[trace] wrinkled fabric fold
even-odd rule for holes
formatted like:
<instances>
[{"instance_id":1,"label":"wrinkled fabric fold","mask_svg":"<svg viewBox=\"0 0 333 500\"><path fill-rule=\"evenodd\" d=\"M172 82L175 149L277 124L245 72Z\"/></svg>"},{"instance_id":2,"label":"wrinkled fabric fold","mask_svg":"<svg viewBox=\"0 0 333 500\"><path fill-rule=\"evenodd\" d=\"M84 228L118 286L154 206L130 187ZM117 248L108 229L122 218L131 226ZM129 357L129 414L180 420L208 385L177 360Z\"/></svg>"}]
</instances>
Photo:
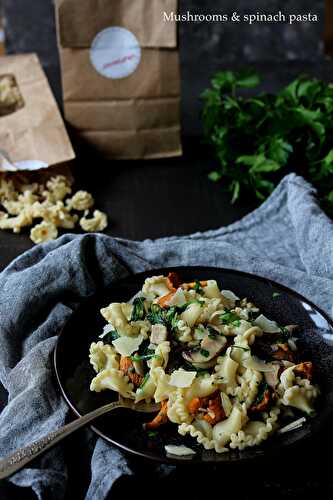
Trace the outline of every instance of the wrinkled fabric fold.
<instances>
[{"instance_id":1,"label":"wrinkled fabric fold","mask_svg":"<svg viewBox=\"0 0 333 500\"><path fill-rule=\"evenodd\" d=\"M156 240L132 241L95 234L83 235L66 235L53 242L35 247L12 262L0 275L0 380L9 395L7 405L0 415L0 453L2 457L64 424L71 417L52 375L52 355L57 335L81 300L94 294L97 289L107 286L126 275L160 267L201 265L237 269L267 277L294 289L322 307L327 313L332 314L333 285L333 223L320 209L314 197L315 190L301 178L291 174L283 179L271 196L256 210L239 221L227 227L182 237L175 236ZM39 499L62 500L71 481L61 444L41 458L34 467L22 470L10 479L15 485L33 488ZM85 496L86 500L104 500L117 479L135 473L131 464L121 451L96 438L90 439L90 445L85 449L91 460L91 479ZM162 468L152 465L155 474L162 474ZM163 475L168 474L172 469L164 466Z\"/></svg>"}]
</instances>

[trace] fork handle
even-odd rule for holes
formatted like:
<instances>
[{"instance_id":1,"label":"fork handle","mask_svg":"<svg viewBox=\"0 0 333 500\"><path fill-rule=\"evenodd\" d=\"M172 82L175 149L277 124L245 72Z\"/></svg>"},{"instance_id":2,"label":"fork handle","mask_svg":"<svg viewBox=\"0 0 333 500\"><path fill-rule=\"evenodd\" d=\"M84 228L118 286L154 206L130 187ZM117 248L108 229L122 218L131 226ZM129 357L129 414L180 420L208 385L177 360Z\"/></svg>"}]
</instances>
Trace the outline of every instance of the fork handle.
<instances>
[{"instance_id":1,"label":"fork handle","mask_svg":"<svg viewBox=\"0 0 333 500\"><path fill-rule=\"evenodd\" d=\"M49 433L43 437L28 445L17 450L12 454L0 460L0 480L8 477L22 468L31 461L55 445L60 441L78 429L86 425L96 418L112 410L124 406L117 401L103 406L83 416L76 419L72 422L63 426L55 431Z\"/></svg>"}]
</instances>

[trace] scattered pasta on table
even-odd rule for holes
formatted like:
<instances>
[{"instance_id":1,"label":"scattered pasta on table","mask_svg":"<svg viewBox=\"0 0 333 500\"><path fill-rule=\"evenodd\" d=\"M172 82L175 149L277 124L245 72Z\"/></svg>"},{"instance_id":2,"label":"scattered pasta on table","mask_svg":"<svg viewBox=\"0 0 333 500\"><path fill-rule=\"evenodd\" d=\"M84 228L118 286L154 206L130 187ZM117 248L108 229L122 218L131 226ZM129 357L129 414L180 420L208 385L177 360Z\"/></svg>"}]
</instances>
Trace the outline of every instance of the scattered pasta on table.
<instances>
[{"instance_id":1,"label":"scattered pasta on table","mask_svg":"<svg viewBox=\"0 0 333 500\"><path fill-rule=\"evenodd\" d=\"M107 226L108 222L106 214L98 210L91 212L94 202L92 195L86 191L80 190L72 194L72 184L66 176L58 175L52 177L44 183L35 182L29 183L23 176L15 178L2 174L0 178L0 230L11 230L15 233L21 232L22 228L33 226L30 231L30 239L37 244L57 238L59 229L71 230L79 225L85 232L96 232L103 231Z\"/></svg>"}]
</instances>

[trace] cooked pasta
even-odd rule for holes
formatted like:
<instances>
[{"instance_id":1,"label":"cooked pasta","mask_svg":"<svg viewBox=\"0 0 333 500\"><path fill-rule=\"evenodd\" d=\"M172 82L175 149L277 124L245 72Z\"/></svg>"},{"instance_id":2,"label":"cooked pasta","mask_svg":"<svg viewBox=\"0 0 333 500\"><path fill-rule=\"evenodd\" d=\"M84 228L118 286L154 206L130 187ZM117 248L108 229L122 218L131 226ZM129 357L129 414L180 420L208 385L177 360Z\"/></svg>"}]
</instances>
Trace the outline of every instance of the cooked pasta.
<instances>
[{"instance_id":1,"label":"cooked pasta","mask_svg":"<svg viewBox=\"0 0 333 500\"><path fill-rule=\"evenodd\" d=\"M98 341L90 346L90 361L96 374L91 383L91 390L98 392L109 389L134 400L161 403L161 413L145 425L145 429L155 429L168 422L176 424L180 435L189 435L206 449L221 453L258 445L280 429L284 432L300 427L308 416L312 416L319 388L312 383L312 361L303 361L297 347L294 327L281 325L265 317L256 306L245 298L240 299L232 291L221 289L215 280L183 283L174 272L166 276L154 276L145 280L141 291L129 303L111 303L100 312L108 322Z\"/></svg>"}]
</instances>

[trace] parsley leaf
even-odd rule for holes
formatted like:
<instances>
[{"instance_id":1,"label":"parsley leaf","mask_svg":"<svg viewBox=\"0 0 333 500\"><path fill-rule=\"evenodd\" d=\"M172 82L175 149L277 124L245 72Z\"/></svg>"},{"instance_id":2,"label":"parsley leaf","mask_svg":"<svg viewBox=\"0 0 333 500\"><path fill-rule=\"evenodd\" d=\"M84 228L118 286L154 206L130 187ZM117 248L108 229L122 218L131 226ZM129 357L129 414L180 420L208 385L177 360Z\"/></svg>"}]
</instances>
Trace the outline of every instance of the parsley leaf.
<instances>
[{"instance_id":1,"label":"parsley leaf","mask_svg":"<svg viewBox=\"0 0 333 500\"><path fill-rule=\"evenodd\" d=\"M221 320L223 324L236 326L236 327L240 325L240 319L238 315L236 313L232 312L228 311L230 312L223 313L220 317Z\"/></svg>"},{"instance_id":2,"label":"parsley leaf","mask_svg":"<svg viewBox=\"0 0 333 500\"><path fill-rule=\"evenodd\" d=\"M161 357L159 355L151 354L147 354L145 355L134 355L130 356L131 360L134 361L149 360L153 358L157 358Z\"/></svg>"},{"instance_id":3,"label":"parsley leaf","mask_svg":"<svg viewBox=\"0 0 333 500\"><path fill-rule=\"evenodd\" d=\"M201 295L203 295L204 291L203 292L203 287L201 285L200 281L196 280L195 283L194 288L195 292Z\"/></svg>"},{"instance_id":4,"label":"parsley leaf","mask_svg":"<svg viewBox=\"0 0 333 500\"><path fill-rule=\"evenodd\" d=\"M149 378L150 377L149 372L147 372L144 377L142 382L138 389L142 389L145 385L147 382Z\"/></svg>"},{"instance_id":5,"label":"parsley leaf","mask_svg":"<svg viewBox=\"0 0 333 500\"><path fill-rule=\"evenodd\" d=\"M219 163L209 175L212 181L223 183L230 193L232 204L244 193L254 194L260 201L266 198L286 173L294 171L313 183L323 201L323 207L328 211L329 215L333 215L333 152L332 144L333 128L333 85L317 79L304 76L297 78L275 95L267 93L243 97L243 89L255 89L261 81L256 71L248 70L243 72L220 71L212 78L210 87L202 94L203 104L203 125L206 142L210 144Z\"/></svg>"}]
</instances>

